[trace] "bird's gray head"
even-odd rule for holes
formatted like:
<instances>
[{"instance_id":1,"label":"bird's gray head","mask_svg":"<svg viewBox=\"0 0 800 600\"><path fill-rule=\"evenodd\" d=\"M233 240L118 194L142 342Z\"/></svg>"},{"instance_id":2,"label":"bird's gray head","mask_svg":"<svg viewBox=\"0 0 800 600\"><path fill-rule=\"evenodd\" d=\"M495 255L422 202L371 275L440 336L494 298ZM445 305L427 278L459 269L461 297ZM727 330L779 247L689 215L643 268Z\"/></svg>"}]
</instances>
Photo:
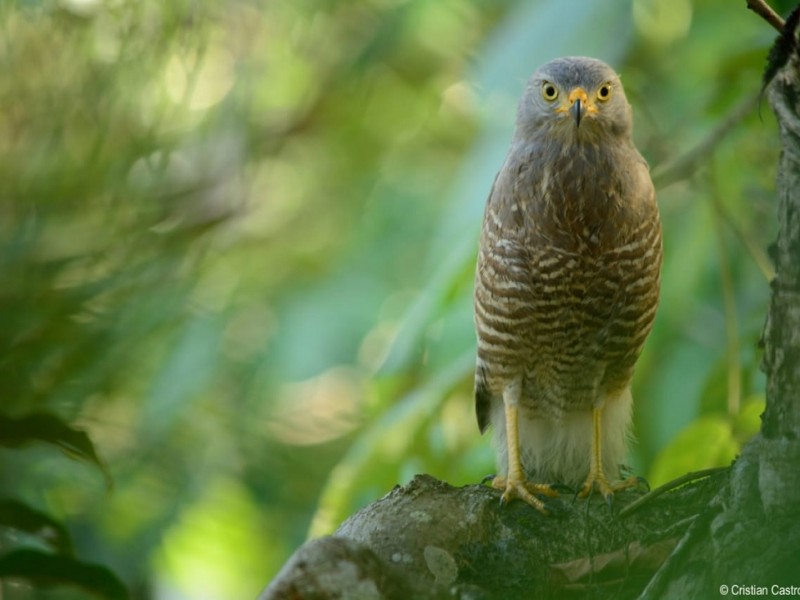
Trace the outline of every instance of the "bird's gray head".
<instances>
[{"instance_id":1,"label":"bird's gray head","mask_svg":"<svg viewBox=\"0 0 800 600\"><path fill-rule=\"evenodd\" d=\"M609 135L616 137L630 138L632 127L631 111L618 75L605 62L587 57L566 57L553 60L540 67L531 77L518 108L516 136L530 139L544 135L554 135L566 141L607 139Z\"/></svg>"}]
</instances>

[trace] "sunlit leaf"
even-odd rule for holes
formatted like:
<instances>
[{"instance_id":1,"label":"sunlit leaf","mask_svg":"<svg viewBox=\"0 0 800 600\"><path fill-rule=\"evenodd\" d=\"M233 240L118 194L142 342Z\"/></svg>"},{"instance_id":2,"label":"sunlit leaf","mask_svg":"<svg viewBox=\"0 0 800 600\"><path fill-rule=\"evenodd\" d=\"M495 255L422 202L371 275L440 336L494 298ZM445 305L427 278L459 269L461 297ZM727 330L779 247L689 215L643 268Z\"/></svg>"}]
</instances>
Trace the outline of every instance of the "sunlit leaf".
<instances>
[{"instance_id":1,"label":"sunlit leaf","mask_svg":"<svg viewBox=\"0 0 800 600\"><path fill-rule=\"evenodd\" d=\"M53 586L72 586L80 588L96 597L111 600L126 600L129 596L126 588L113 572L103 566L85 563L68 556L48 554L34 550L23 549L11 552L0 557L0 579L23 579L36 585Z\"/></svg>"},{"instance_id":2,"label":"sunlit leaf","mask_svg":"<svg viewBox=\"0 0 800 600\"><path fill-rule=\"evenodd\" d=\"M264 569L275 569L280 566L282 554L287 550L272 534L274 524L266 519L278 520L284 517L279 513L274 513L255 503L252 494L237 480L215 480L210 482L199 498L185 507L163 536L155 560L171 588L180 590L182 597L194 600L213 600L225 598L249 598L264 584Z\"/></svg>"},{"instance_id":3,"label":"sunlit leaf","mask_svg":"<svg viewBox=\"0 0 800 600\"><path fill-rule=\"evenodd\" d=\"M765 399L763 395L756 395L746 399L740 411L735 417L733 423L733 430L736 437L740 442L744 443L761 430L761 416L765 409Z\"/></svg>"},{"instance_id":4,"label":"sunlit leaf","mask_svg":"<svg viewBox=\"0 0 800 600\"><path fill-rule=\"evenodd\" d=\"M739 449L728 420L719 416L705 416L694 421L676 436L660 453L655 459L649 478L650 484L655 487L688 472L714 467L727 466L735 457Z\"/></svg>"}]
</instances>

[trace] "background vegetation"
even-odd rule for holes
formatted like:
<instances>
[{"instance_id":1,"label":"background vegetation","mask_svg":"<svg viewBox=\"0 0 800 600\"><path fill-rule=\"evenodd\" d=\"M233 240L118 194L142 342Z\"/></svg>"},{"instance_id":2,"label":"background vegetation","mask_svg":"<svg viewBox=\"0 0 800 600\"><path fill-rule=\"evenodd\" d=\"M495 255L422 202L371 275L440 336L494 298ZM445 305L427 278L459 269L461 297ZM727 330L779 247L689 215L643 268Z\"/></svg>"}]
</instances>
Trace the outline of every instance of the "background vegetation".
<instances>
[{"instance_id":1,"label":"background vegetation","mask_svg":"<svg viewBox=\"0 0 800 600\"><path fill-rule=\"evenodd\" d=\"M661 310L635 379L637 437L630 463L654 485L690 469L727 464L759 424L764 384L757 345L766 310L770 266L764 250L774 237L774 177L779 147L773 116L756 98L772 31L741 3L707 0L512 1L340 0L287 2L156 0L32 0L0 3L0 413L9 419L46 411L88 432L115 483L110 492L102 475L39 444L0 451L0 492L66 524L78 556L118 572L135 598L253 598L306 536L330 532L345 516L421 471L459 485L475 482L494 469L488 439L478 437L471 397L474 344L471 319L472 274L483 204L510 138L516 104L527 76L553 56L583 53L607 60L621 72L635 113L637 143L655 173L664 225L665 257ZM0 582L2 598L83 598L65 587L37 592L23 579ZM1 528L0 552L41 544L35 536ZM774 3L783 15L791 3Z\"/></svg>"}]
</instances>

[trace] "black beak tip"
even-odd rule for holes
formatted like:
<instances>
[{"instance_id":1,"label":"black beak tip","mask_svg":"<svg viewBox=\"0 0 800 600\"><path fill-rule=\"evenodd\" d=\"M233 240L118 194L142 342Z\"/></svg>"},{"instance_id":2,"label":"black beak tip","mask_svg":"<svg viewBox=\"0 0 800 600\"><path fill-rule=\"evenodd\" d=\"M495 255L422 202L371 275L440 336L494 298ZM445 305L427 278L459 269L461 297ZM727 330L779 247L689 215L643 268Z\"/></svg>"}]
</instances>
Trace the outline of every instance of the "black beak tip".
<instances>
[{"instance_id":1,"label":"black beak tip","mask_svg":"<svg viewBox=\"0 0 800 600\"><path fill-rule=\"evenodd\" d=\"M572 112L576 123L576 127L580 126L582 115L582 107L580 99L576 99L572 106Z\"/></svg>"}]
</instances>

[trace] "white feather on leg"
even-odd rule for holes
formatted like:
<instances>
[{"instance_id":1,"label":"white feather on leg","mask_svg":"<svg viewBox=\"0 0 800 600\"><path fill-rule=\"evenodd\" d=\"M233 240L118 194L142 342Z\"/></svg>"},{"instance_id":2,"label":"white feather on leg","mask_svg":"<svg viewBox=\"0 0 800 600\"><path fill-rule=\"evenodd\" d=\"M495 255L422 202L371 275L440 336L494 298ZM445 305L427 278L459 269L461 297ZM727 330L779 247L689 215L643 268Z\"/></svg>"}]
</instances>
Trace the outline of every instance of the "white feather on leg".
<instances>
[{"instance_id":1,"label":"white feather on leg","mask_svg":"<svg viewBox=\"0 0 800 600\"><path fill-rule=\"evenodd\" d=\"M566 413L558 420L543 418L530 418L520 411L519 418L519 437L522 463L528 477L533 481L544 483L562 483L573 486L580 486L589 474L593 430L592 413L590 409ZM611 482L619 478L619 465L625 461L630 434L632 413L632 396L628 387L618 398L609 398L604 402L601 425L603 469ZM506 430L503 402L496 402L492 408L491 421L494 427L494 444L497 454L499 472L505 475L508 467Z\"/></svg>"}]
</instances>

